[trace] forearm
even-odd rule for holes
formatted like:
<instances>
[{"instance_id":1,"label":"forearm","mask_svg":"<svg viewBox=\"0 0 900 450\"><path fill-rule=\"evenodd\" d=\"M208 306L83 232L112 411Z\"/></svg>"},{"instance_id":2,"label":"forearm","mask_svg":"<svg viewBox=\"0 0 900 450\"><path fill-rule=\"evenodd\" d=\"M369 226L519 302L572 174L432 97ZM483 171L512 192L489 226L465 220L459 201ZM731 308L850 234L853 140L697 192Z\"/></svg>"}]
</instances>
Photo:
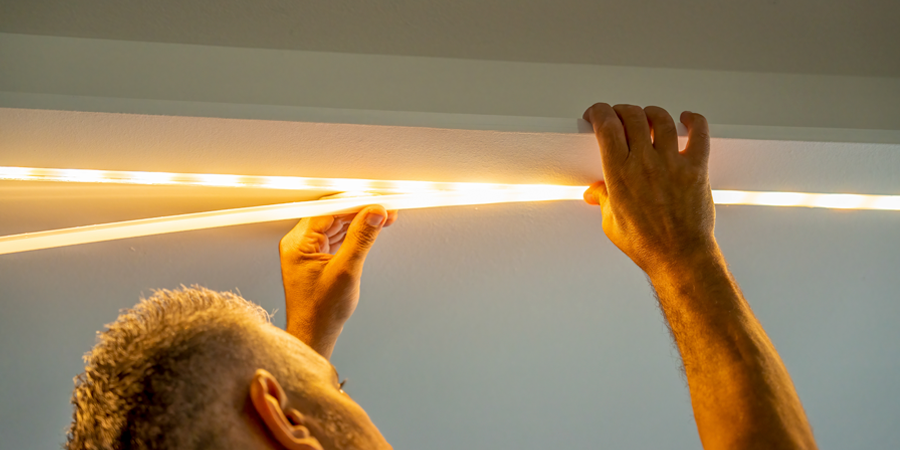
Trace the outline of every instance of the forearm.
<instances>
[{"instance_id":1,"label":"forearm","mask_svg":"<svg viewBox=\"0 0 900 450\"><path fill-rule=\"evenodd\" d=\"M724 259L716 246L708 250L651 274L651 280L683 360L700 437L706 449L721 448L815 448L811 430L788 373L769 339L730 275Z\"/></svg>"}]
</instances>

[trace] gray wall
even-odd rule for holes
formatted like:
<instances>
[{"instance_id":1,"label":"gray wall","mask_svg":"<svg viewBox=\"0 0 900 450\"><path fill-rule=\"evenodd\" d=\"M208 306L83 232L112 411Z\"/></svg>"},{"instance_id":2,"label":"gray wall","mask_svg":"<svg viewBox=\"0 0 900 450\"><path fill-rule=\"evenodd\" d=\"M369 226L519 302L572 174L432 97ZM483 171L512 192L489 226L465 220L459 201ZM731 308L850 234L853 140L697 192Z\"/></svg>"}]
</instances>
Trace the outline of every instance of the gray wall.
<instances>
[{"instance_id":1,"label":"gray wall","mask_svg":"<svg viewBox=\"0 0 900 450\"><path fill-rule=\"evenodd\" d=\"M699 448L689 402L674 350L642 273L601 235L599 212L575 201L559 203L465 207L403 212L399 222L382 235L367 264L360 307L339 342L333 362L349 381L348 392L363 405L396 448ZM717 236L741 286L787 364L823 448L894 448L900 443L896 420L900 412L900 338L899 213L731 206L718 208ZM72 412L68 400L81 355L91 347L96 332L152 289L196 283L219 290L234 289L271 310L283 310L276 242L293 224L283 222L104 243L0 257L0 448L38 449L58 447ZM896 79L751 75L706 72L710 93L696 87L696 99L675 92L659 102L639 87L644 79L663 97L668 75L691 76L691 71L655 72L650 69L596 69L595 76L619 77L621 84L588 89L591 68L570 67L543 78L537 75L549 65L520 66L522 79L500 77L509 64L424 60L432 69L444 64L469 77L458 85L423 76L424 67L393 78L372 78L372 84L349 95L337 84L313 101L301 95L286 100L293 105L467 113L576 117L594 100L664 103L673 110L709 105L711 122L743 125L838 127L816 97L838 85L832 98L865 114L869 99L897 92ZM15 93L177 100L183 91L190 101L275 104L271 92L303 89L286 77L265 86L215 84L206 92L174 76L152 86L111 56L129 54L117 46L69 79L78 61L52 60L53 76L29 79L18 64L3 64L2 90ZM773 179L795 190L832 188L898 194L896 145L868 153L823 148L819 162L789 145L772 143L780 156L793 161L793 169L766 168L746 159L718 174L719 187L739 188L746 173L776 173ZM36 227L72 210L63 200L50 198L29 208ZM896 102L880 101L878 127L896 130ZM34 155L0 141L0 157L23 161ZM121 76L93 86L90 75L119 67ZM787 106L767 120L761 95ZM0 208L0 224L21 224L25 219ZM182 48L154 49L174 65ZM367 55L366 61L390 69L392 60ZM770 85L805 86L809 90L767 90ZM4 55L17 54L4 36ZM346 67L367 67L350 57ZM866 128L858 116L848 127ZM134 156L159 164L153 154ZM164 197L146 200L155 205L169 201ZM281 58L277 52L263 57L268 62ZM53 154L39 154L51 166ZM716 95L730 91L729 102ZM861 164L845 170L847 160Z\"/></svg>"},{"instance_id":2,"label":"gray wall","mask_svg":"<svg viewBox=\"0 0 900 450\"><path fill-rule=\"evenodd\" d=\"M348 392L365 407L395 448L699 448L688 397L674 351L643 275L600 233L598 212L579 203L507 205L404 212L399 222L383 234L367 265L360 306L341 339L332 361L349 381ZM900 415L898 303L900 248L896 234L900 220L895 213L719 207L717 235L743 289L786 362L823 448L891 448L900 442L894 419ZM276 245L289 222L114 242L7 256L0 259L0 355L4 365L0 390L0 432L6 449L55 448L72 413L67 402L82 353L91 346L95 332L151 289L197 283L216 289L235 289L271 310L283 310ZM432 270L436 263L450 271Z\"/></svg>"}]
</instances>

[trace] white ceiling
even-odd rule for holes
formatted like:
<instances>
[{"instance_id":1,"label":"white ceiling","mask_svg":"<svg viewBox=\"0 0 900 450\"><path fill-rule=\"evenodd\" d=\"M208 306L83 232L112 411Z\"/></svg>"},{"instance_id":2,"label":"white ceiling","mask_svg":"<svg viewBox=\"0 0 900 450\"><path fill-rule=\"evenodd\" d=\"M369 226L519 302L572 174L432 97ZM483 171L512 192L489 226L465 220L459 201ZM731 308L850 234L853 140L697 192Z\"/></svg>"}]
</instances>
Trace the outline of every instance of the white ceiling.
<instances>
[{"instance_id":1,"label":"white ceiling","mask_svg":"<svg viewBox=\"0 0 900 450\"><path fill-rule=\"evenodd\" d=\"M443 0L310 1L284 0L161 0L149 2L126 2L115 0L3 0L0 4L0 32L241 47L494 60L678 68L714 70L898 77L900 72L900 29L896 22L900 14L900 2L884 0L785 1L781 0L726 2L715 0L668 1L552 0Z\"/></svg>"},{"instance_id":2,"label":"white ceiling","mask_svg":"<svg viewBox=\"0 0 900 450\"><path fill-rule=\"evenodd\" d=\"M206 172L589 183L601 173L591 135L553 131L554 124L570 124L594 101L625 102L704 112L716 126L711 177L716 187L900 194L900 96L895 3L660 3L579 4L563 2L392 4L373 2L1 2L0 31L65 37L0 33L0 165L13 165ZM334 359L354 395L397 448L699 448L677 359L643 276L601 233L599 212L577 201L404 211L397 224L383 233L367 264L360 307L340 341ZM899 321L900 216L896 212L747 207L718 207L717 237L741 286L790 370L823 448L891 448L900 438L894 419L900 415ZM270 310L283 310L276 242L293 224L289 221L76 246L0 257L0 432L6 449L58 447L71 414L67 398L95 332L151 289L197 283L216 289L235 289ZM0 185L0 233L293 200L287 192L6 183ZM482 61L364 54L445 56L490 59ZM561 62L624 64L641 67L570 65ZM798 72L805 75L685 69ZM273 48L351 52L356 54L318 53ZM247 48L196 46L191 44L236 45Z\"/></svg>"}]
</instances>

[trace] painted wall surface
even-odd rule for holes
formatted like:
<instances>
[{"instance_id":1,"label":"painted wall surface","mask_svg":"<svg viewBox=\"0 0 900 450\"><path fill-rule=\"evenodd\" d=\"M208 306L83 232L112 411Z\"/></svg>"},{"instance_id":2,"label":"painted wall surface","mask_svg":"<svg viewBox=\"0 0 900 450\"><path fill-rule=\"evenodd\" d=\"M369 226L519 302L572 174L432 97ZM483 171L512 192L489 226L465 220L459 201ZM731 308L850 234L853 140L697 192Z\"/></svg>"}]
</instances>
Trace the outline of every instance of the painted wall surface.
<instances>
[{"instance_id":1,"label":"painted wall surface","mask_svg":"<svg viewBox=\"0 0 900 450\"><path fill-rule=\"evenodd\" d=\"M348 388L397 449L700 448L675 352L644 277L601 233L599 211L577 202L451 208L403 212L398 223L384 232L367 263L360 306L339 342L333 361L349 382ZM707 113L713 123L758 126L898 129L897 79L729 73L323 54L0 35L0 64L0 99L49 99L44 109L63 99L102 97L134 113L154 101L203 102L211 109L230 110L234 103L472 114L495 114L575 118L593 101L649 103ZM894 448L899 446L900 310L900 217L897 213L730 206L718 208L717 235L735 275L790 370L822 448ZM543 180L586 183L600 175L599 159L591 135L436 129L0 109L0 164L237 173L430 178L491 177L493 181ZM0 257L0 442L3 449L57 448L71 415L68 398L84 352L92 345L96 331L153 289L197 283L217 290L235 289L270 310L284 311L276 242L292 225L290 221L95 244ZM895 144L857 144L716 139L710 175L716 187L900 194L900 148ZM283 201L284 194L141 188L116 190L2 183L0 187L0 233L149 215Z\"/></svg>"},{"instance_id":2,"label":"painted wall surface","mask_svg":"<svg viewBox=\"0 0 900 450\"><path fill-rule=\"evenodd\" d=\"M338 344L333 363L349 380L348 391L366 410L396 448L668 448L699 449L688 397L674 351L643 274L601 234L599 212L577 202L552 204L469 207L404 212L399 223L385 231L367 262L360 306ZM895 213L720 206L716 233L738 281L790 370L822 448L893 448L900 442L894 419L900 414L900 394L895 383L900 373L898 279L900 217ZM6 449L56 448L72 413L67 401L82 353L91 347L95 331L152 289L196 283L220 290L235 289L270 310L284 311L276 243L293 223L278 223L162 236L5 256L0 261L0 359L3 365L0 387L0 431ZM278 312L275 323L284 324L284 312Z\"/></svg>"}]
</instances>

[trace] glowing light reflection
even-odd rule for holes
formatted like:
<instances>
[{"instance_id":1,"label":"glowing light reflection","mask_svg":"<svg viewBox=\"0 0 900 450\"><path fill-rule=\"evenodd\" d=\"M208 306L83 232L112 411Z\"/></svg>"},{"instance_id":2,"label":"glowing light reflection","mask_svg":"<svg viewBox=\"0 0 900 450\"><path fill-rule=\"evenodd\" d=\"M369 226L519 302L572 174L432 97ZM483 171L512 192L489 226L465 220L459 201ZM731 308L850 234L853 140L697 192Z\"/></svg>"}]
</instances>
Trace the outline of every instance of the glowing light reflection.
<instances>
[{"instance_id":1,"label":"glowing light reflection","mask_svg":"<svg viewBox=\"0 0 900 450\"><path fill-rule=\"evenodd\" d=\"M534 201L581 200L586 186L459 183L396 180L334 179L321 178L248 176L221 174L183 174L160 172L136 172L16 167L0 167L0 180L20 180L159 185L191 185L347 192L359 192L360 196L179 215L14 235L0 237L0 254L167 233L313 216L356 212L366 205L379 204L389 209L403 209ZM851 209L900 210L900 195L879 195L713 190L713 199L716 204L784 206Z\"/></svg>"}]
</instances>

